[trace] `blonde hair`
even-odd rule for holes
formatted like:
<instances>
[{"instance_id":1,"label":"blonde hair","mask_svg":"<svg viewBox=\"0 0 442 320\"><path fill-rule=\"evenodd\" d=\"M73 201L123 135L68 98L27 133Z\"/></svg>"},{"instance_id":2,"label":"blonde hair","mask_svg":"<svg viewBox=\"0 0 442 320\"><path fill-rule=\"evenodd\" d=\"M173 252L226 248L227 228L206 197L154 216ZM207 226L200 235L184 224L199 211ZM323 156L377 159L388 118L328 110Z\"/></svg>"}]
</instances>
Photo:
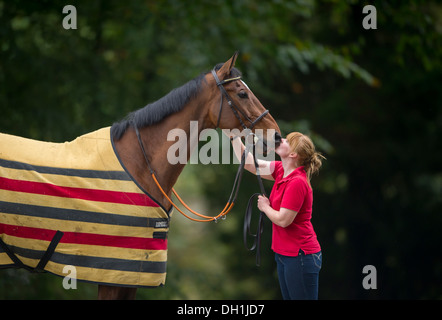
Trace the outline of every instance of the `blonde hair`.
<instances>
[{"instance_id":1,"label":"blonde hair","mask_svg":"<svg viewBox=\"0 0 442 320\"><path fill-rule=\"evenodd\" d=\"M322 165L322 159L326 159L321 153L317 152L313 143L311 139L307 136L299 132L293 132L288 134L286 138L290 146L291 152L294 152L298 154L298 166L304 166L307 176L310 181L313 174L317 173Z\"/></svg>"}]
</instances>

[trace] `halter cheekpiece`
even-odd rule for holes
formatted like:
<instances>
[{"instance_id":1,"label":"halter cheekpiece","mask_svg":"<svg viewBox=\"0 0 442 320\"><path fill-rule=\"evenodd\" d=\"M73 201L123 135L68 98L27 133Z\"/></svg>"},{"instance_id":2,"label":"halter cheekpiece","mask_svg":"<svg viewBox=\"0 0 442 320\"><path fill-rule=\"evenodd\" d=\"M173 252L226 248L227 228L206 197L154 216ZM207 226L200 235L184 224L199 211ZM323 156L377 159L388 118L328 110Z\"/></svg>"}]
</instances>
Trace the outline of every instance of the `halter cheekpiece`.
<instances>
[{"instance_id":1,"label":"halter cheekpiece","mask_svg":"<svg viewBox=\"0 0 442 320\"><path fill-rule=\"evenodd\" d=\"M265 116L270 112L266 110L259 116L255 120L251 120L239 107L235 105L230 96L225 89L223 85L230 82L240 80L241 76L230 78L220 81L217 75L214 67L211 72L215 80L217 85L221 92L220 106L219 111L216 127L218 129L221 117L223 102L223 96L225 96L228 104L231 108L232 111L236 117L239 121L243 129L252 129L256 124L258 122ZM250 126L246 126L239 113L243 116L246 121L250 122Z\"/></svg>"}]
</instances>

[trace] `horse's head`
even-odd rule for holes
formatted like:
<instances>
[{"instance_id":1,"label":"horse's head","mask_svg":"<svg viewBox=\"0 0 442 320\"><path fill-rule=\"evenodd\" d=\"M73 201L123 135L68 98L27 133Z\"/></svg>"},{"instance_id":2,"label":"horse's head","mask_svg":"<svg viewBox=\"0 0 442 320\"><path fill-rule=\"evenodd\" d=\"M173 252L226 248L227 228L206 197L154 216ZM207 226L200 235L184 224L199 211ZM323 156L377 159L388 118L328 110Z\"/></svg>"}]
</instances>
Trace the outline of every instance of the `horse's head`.
<instances>
[{"instance_id":1,"label":"horse's head","mask_svg":"<svg viewBox=\"0 0 442 320\"><path fill-rule=\"evenodd\" d=\"M276 122L249 88L241 79L241 74L239 70L234 67L238 53L236 52L228 61L223 64L218 64L212 71L206 75L206 80L216 93L210 108L209 118L215 126L224 129L237 129L242 132L251 130L264 144L264 153L267 146L276 148L281 141L280 130Z\"/></svg>"}]
</instances>

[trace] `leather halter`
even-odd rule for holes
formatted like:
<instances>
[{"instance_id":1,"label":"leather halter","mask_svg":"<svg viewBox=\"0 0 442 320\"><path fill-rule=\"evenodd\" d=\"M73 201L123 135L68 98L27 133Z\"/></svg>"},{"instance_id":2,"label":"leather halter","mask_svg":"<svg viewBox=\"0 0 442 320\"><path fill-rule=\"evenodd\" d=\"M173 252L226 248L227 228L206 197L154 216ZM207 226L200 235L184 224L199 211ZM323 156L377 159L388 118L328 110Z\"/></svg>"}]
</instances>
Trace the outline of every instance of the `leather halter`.
<instances>
[{"instance_id":1,"label":"leather halter","mask_svg":"<svg viewBox=\"0 0 442 320\"><path fill-rule=\"evenodd\" d=\"M216 128L218 128L220 122L223 104L223 97L225 96L228 104L231 108L234 114L239 121L243 129L253 129L257 122L258 122L265 116L270 112L266 110L259 116L255 120L251 120L239 107L235 105L230 96L225 89L223 85L230 82L240 80L241 78L240 76L232 78L227 79L220 81L217 75L214 67L211 72L215 80L217 85L221 92L220 106ZM248 128L241 118L239 113L243 116L246 121L250 122L250 126L249 124Z\"/></svg>"}]
</instances>

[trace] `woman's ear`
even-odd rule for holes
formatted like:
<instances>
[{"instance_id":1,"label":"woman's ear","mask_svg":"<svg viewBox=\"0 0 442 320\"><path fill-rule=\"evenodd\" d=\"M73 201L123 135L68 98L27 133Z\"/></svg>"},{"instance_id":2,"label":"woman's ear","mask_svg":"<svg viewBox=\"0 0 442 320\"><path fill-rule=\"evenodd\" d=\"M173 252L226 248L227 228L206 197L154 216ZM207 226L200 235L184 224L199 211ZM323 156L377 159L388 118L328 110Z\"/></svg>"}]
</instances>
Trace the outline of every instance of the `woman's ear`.
<instances>
[{"instance_id":1,"label":"woman's ear","mask_svg":"<svg viewBox=\"0 0 442 320\"><path fill-rule=\"evenodd\" d=\"M289 157L294 159L297 160L298 156L299 155L295 152L293 152L289 154Z\"/></svg>"}]
</instances>

